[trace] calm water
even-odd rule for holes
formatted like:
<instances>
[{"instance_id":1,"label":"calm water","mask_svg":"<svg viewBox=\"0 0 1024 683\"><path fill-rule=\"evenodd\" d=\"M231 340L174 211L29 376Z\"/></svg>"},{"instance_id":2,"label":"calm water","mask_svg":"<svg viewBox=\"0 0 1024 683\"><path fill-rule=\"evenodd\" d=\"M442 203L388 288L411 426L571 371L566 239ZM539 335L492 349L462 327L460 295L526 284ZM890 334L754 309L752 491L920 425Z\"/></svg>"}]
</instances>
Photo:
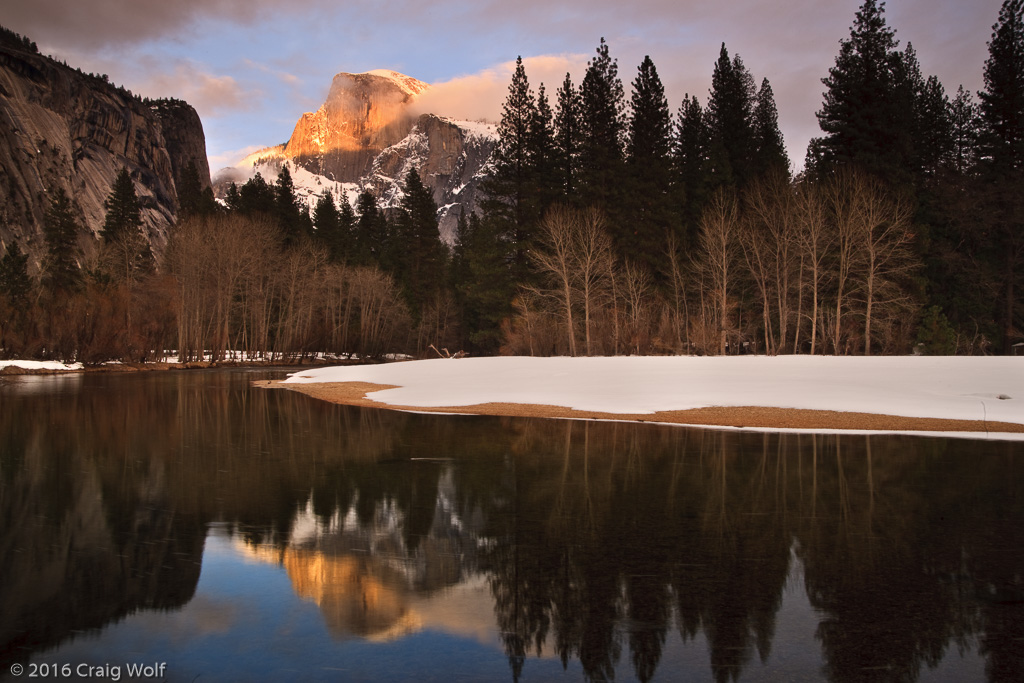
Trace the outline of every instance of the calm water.
<instances>
[{"instance_id":1,"label":"calm water","mask_svg":"<svg viewBox=\"0 0 1024 683\"><path fill-rule=\"evenodd\" d=\"M1024 671L1024 444L922 438L768 435L605 423L416 415L333 406L289 392L251 389L249 382L279 373L215 371L0 379L0 680L63 679L62 670L94 680L130 680L129 667L151 666L138 680L413 680L1020 681Z\"/></svg>"}]
</instances>

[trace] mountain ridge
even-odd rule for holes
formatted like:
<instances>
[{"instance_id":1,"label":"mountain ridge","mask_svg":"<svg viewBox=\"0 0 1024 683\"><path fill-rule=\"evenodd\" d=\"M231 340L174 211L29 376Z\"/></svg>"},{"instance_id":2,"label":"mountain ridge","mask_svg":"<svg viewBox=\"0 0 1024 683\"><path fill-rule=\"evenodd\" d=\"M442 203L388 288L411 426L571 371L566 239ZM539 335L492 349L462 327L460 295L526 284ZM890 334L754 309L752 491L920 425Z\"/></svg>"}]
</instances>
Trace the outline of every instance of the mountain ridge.
<instances>
[{"instance_id":1,"label":"mountain ridge","mask_svg":"<svg viewBox=\"0 0 1024 683\"><path fill-rule=\"evenodd\" d=\"M495 124L461 121L431 113L421 113L414 106L417 96L431 87L426 83L392 70L379 69L359 74L340 72L334 76L326 102L316 111L302 114L287 142L258 150L245 157L234 166L219 170L214 182L217 196L223 198L231 182L242 183L258 171L269 181L274 181L283 163L305 172L291 173L298 192L311 207L326 188L337 195L345 191L351 203L364 190L372 191L385 211L397 207L403 195L402 185L409 170L415 166L438 206L439 234L449 244L453 243L460 211L472 212L479 204L478 189L497 136Z\"/></svg>"}]
</instances>

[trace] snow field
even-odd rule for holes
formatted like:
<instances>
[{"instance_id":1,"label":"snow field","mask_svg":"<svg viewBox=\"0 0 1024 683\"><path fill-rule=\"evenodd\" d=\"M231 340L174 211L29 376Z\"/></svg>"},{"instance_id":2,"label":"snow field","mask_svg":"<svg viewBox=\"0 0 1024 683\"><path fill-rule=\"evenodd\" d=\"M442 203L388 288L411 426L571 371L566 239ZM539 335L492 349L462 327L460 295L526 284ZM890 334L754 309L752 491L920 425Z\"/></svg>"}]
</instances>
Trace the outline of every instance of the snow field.
<instances>
[{"instance_id":1,"label":"snow field","mask_svg":"<svg viewBox=\"0 0 1024 683\"><path fill-rule=\"evenodd\" d=\"M370 393L367 398L386 404L425 408L466 406L492 402L555 405L578 410L624 414L641 414L715 406L751 406L843 411L915 417L997 421L1024 424L1024 360L1010 357L859 357L791 356L685 357L648 356L567 358L503 357L423 360L379 365L319 368L291 374L285 383L345 382L354 381L393 385L400 387Z\"/></svg>"}]
</instances>

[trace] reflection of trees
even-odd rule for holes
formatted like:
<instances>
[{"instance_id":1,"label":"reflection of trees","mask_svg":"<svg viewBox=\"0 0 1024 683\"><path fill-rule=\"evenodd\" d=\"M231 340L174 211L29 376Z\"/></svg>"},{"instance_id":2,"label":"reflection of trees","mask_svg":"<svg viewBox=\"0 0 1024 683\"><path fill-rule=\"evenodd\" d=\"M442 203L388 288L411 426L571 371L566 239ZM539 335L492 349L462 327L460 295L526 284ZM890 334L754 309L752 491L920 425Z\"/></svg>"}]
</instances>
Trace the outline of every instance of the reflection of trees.
<instances>
[{"instance_id":1,"label":"reflection of trees","mask_svg":"<svg viewBox=\"0 0 1024 683\"><path fill-rule=\"evenodd\" d=\"M650 680L656 673L675 606L684 639L706 632L717 679L737 678L750 651L756 647L767 658L775 616L788 569L789 540L778 516L765 455L729 448L730 435L707 432L702 443L678 445L674 436L690 439L696 433L643 429L621 424L533 423L524 430L506 487L498 498L504 501L486 512L495 541L481 557L481 567L491 572L498 624L505 637L514 677L518 677L528 648L540 652L547 643L563 660L578 657L589 680L612 680L624 643L628 643L634 672L640 680Z\"/></svg>"},{"instance_id":2,"label":"reflection of trees","mask_svg":"<svg viewBox=\"0 0 1024 683\"><path fill-rule=\"evenodd\" d=\"M831 680L916 680L923 665L933 668L951 646L966 648L983 632L982 652L996 622L992 608L976 598L978 586L1012 586L1015 580L1020 595L1021 501L1012 476L1012 464L993 455L1007 445L955 441L828 437L819 445L818 500L799 500L799 507L818 511L797 530L811 604L826 613L818 628ZM976 561L982 557L1001 568L993 573ZM1017 520L995 534L991 534L1002 519ZM989 654L989 671L998 657ZM1017 638L1022 633L1018 608Z\"/></svg>"},{"instance_id":3,"label":"reflection of trees","mask_svg":"<svg viewBox=\"0 0 1024 683\"><path fill-rule=\"evenodd\" d=\"M803 565L810 602L823 613L818 632L831 680L915 680L923 667L937 664L949 648L981 647L993 680L1006 679L1023 664L1011 639L1021 637L1021 598L1022 510L1011 458L1021 447L952 440L751 434L649 429L627 425L537 422L519 423L502 488L485 514L490 543L480 565L491 573L496 613L516 678L529 651L553 650L564 662L578 657L589 680L612 679L626 642L638 680L653 678L673 617L684 642L702 634L707 639L713 675L719 681L738 680L753 655L768 663L794 542ZM1006 449L1005 459L986 455Z\"/></svg>"}]
</instances>

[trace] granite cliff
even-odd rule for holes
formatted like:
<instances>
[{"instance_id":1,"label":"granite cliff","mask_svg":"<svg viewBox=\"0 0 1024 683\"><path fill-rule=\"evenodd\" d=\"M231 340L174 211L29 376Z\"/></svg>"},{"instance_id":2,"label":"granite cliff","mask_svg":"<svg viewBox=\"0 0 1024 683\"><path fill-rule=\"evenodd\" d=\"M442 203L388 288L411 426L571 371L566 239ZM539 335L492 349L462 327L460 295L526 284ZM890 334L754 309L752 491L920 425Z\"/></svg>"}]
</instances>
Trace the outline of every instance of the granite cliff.
<instances>
[{"instance_id":1,"label":"granite cliff","mask_svg":"<svg viewBox=\"0 0 1024 683\"><path fill-rule=\"evenodd\" d=\"M157 255L162 251L177 213L176 183L189 161L195 163L201 182L210 183L203 128L196 111L185 102L173 100L145 101L109 83L104 76L87 75L42 55L5 33L0 39L0 254L16 239L37 268L46 250L42 226L52 192L61 186L71 198L83 228L79 241L86 263L95 254L105 215L103 204L121 167L128 167L143 208L144 229Z\"/></svg>"},{"instance_id":2,"label":"granite cliff","mask_svg":"<svg viewBox=\"0 0 1024 683\"><path fill-rule=\"evenodd\" d=\"M396 206L401 201L403 181L410 168L415 167L438 204L441 237L452 243L460 210L473 211L479 203L478 187L496 138L495 125L476 122L458 121L417 110L416 97L430 87L425 83L393 71L379 70L361 74L339 73L334 77L327 99L317 111L302 115L286 143L262 150L243 159L237 166L218 171L214 191L223 198L231 181L241 184L256 170L272 182L283 163L290 163L296 188L312 206L324 189L331 189L337 197L343 190L353 204L359 192L370 189L385 209Z\"/></svg>"}]
</instances>

